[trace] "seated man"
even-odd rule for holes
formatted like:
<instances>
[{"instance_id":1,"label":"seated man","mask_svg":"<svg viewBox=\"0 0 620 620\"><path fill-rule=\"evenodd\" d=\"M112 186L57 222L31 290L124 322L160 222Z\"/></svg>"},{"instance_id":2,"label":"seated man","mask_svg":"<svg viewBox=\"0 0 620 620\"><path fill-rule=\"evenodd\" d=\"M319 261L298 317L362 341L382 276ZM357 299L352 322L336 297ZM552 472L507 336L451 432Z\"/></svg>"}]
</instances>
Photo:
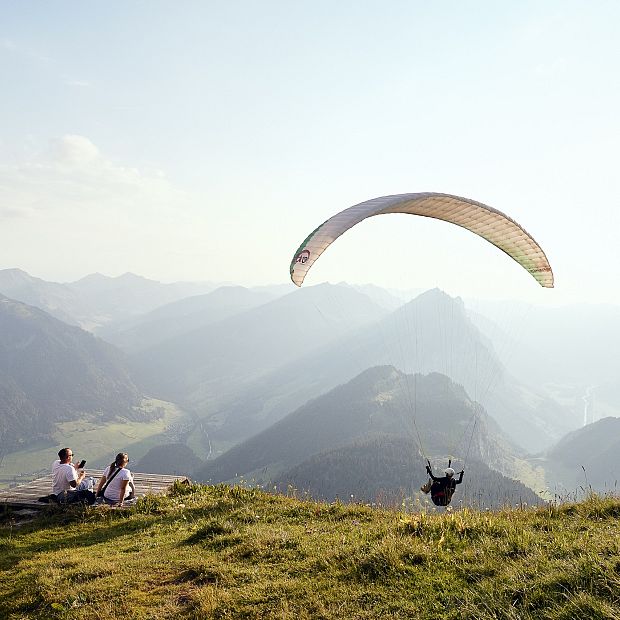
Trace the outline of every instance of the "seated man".
<instances>
[{"instance_id":1,"label":"seated man","mask_svg":"<svg viewBox=\"0 0 620 620\"><path fill-rule=\"evenodd\" d=\"M52 493L56 496L56 500L60 503L70 503L81 502L87 504L92 504L95 500L95 494L85 486L85 473L83 469L78 472L78 466L72 463L73 454L71 448L62 448L58 453L59 459L53 462L52 467Z\"/></svg>"}]
</instances>

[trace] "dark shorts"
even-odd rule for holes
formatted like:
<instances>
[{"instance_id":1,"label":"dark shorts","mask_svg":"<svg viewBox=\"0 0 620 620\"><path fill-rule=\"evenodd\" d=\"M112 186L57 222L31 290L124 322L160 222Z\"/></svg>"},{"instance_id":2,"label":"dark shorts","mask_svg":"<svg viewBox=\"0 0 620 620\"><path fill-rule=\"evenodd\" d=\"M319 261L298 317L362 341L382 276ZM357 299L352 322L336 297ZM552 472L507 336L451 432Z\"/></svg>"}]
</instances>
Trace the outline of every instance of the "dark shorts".
<instances>
[{"instance_id":1,"label":"dark shorts","mask_svg":"<svg viewBox=\"0 0 620 620\"><path fill-rule=\"evenodd\" d=\"M92 491L86 490L72 490L70 491L66 491L57 495L56 498L57 502L61 504L68 504L79 503L91 505L95 502L96 496Z\"/></svg>"}]
</instances>

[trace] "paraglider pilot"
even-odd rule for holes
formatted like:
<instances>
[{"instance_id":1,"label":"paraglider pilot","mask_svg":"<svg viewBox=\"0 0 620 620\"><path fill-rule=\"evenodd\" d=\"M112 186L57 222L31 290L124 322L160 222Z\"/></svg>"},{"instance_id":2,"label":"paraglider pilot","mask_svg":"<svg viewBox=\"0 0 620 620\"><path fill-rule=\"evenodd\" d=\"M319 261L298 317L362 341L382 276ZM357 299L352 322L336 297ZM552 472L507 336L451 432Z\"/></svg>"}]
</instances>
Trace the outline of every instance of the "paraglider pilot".
<instances>
[{"instance_id":1,"label":"paraglider pilot","mask_svg":"<svg viewBox=\"0 0 620 620\"><path fill-rule=\"evenodd\" d=\"M461 484L465 470L460 470L458 479L454 478L455 471L450 467L451 461L444 472L446 476L440 477L433 476L430 461L427 461L426 471L430 477L428 482L420 488L426 494L430 492L433 503L438 506L445 506L449 505L456 488L456 484Z\"/></svg>"}]
</instances>

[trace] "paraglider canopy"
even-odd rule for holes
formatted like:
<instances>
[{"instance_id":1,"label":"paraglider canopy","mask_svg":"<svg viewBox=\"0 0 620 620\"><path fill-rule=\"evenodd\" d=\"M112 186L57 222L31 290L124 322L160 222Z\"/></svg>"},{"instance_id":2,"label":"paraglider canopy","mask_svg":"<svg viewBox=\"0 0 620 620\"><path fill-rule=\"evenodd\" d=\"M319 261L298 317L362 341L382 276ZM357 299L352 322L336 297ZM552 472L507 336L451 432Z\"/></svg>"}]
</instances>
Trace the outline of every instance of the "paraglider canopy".
<instances>
[{"instance_id":1,"label":"paraglider canopy","mask_svg":"<svg viewBox=\"0 0 620 620\"><path fill-rule=\"evenodd\" d=\"M323 252L342 234L360 222L372 216L393 213L401 213L433 218L452 223L467 229L485 239L506 253L525 269L544 287L553 288L553 274L545 253L535 240L516 222L503 213L476 201L448 194L434 193L409 193L375 198L355 205L331 217L312 232L304 241L295 253L290 266L291 279L297 286L301 286L308 271Z\"/></svg>"}]
</instances>

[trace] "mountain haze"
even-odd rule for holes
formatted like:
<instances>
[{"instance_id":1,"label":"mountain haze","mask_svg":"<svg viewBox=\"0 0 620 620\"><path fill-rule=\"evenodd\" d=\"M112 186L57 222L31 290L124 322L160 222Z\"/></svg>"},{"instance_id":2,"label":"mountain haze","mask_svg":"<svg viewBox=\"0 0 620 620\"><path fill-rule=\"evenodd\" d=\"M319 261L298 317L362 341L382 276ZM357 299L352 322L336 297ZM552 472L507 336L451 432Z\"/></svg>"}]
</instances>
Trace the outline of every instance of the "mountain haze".
<instances>
[{"instance_id":1,"label":"mountain haze","mask_svg":"<svg viewBox=\"0 0 620 620\"><path fill-rule=\"evenodd\" d=\"M173 338L228 318L268 302L277 295L264 291L254 291L238 286L219 287L208 294L188 297L159 307L145 314L124 321L108 323L97 330L97 335L128 352L137 352L154 346Z\"/></svg>"},{"instance_id":2,"label":"mountain haze","mask_svg":"<svg viewBox=\"0 0 620 620\"><path fill-rule=\"evenodd\" d=\"M140 403L141 394L131 378L126 366L124 357L118 350L77 327L68 325L37 308L0 296L0 412L0 434L4 447L13 447L47 437L55 422L74 419L88 413L103 419L121 415L132 418L141 415L133 408Z\"/></svg>"},{"instance_id":3,"label":"mountain haze","mask_svg":"<svg viewBox=\"0 0 620 620\"><path fill-rule=\"evenodd\" d=\"M163 283L131 273L126 273L117 277L110 277L97 273L85 277L68 285L76 293L86 300L92 313L96 313L94 320L100 325L113 320L118 321L129 317L143 314L149 312L158 307L189 296L206 293L217 287L209 282L201 283L183 282Z\"/></svg>"},{"instance_id":4,"label":"mountain haze","mask_svg":"<svg viewBox=\"0 0 620 620\"><path fill-rule=\"evenodd\" d=\"M477 329L469 318L460 299L454 299L436 288L421 295L392 313L311 350L299 349L297 358L261 376L259 380L238 384L233 394L220 393L208 403L212 436L228 441L237 441L265 428L309 400L351 379L369 367L386 364L394 366L407 373L441 372L462 385L473 400L479 401L512 439L531 452L545 449L572 428L561 405L534 387L522 384L508 373L496 354L492 342ZM201 401L198 394L194 404L199 408Z\"/></svg>"},{"instance_id":5,"label":"mountain haze","mask_svg":"<svg viewBox=\"0 0 620 620\"><path fill-rule=\"evenodd\" d=\"M80 323L79 318L88 314L87 304L80 297L69 285L51 282L31 276L21 269L5 269L0 271L0 294L7 297L44 310L56 318L66 323L76 325Z\"/></svg>"},{"instance_id":6,"label":"mountain haze","mask_svg":"<svg viewBox=\"0 0 620 620\"><path fill-rule=\"evenodd\" d=\"M620 395L617 388L620 363L620 306L605 304L580 304L562 307L536 307L516 302L478 302L469 303L479 312L472 315L480 329L495 342L504 344L499 349L502 361L521 382L538 386L538 391L561 404L566 414L565 422L557 420L558 427L565 432L578 428L584 421L591 422L610 416L620 416ZM480 312L485 318L480 320Z\"/></svg>"},{"instance_id":7,"label":"mountain haze","mask_svg":"<svg viewBox=\"0 0 620 620\"><path fill-rule=\"evenodd\" d=\"M259 380L274 369L291 362L358 327L376 320L386 312L364 295L348 287L325 284L298 290L268 303L229 318L186 333L133 355L135 370L155 396L179 402L198 411L209 409L212 401L226 394L236 394L248 381Z\"/></svg>"},{"instance_id":8,"label":"mountain haze","mask_svg":"<svg viewBox=\"0 0 620 620\"><path fill-rule=\"evenodd\" d=\"M0 269L0 293L10 298L39 308L67 323L78 325L82 328L92 330L108 322L120 320L148 312L160 306L188 296L206 293L218 286L211 283L180 282L165 284L129 273L116 277L110 277L99 274L92 274L72 283L62 284L43 280L32 276L20 269Z\"/></svg>"},{"instance_id":9,"label":"mountain haze","mask_svg":"<svg viewBox=\"0 0 620 620\"><path fill-rule=\"evenodd\" d=\"M74 372L63 372L60 381L45 379L48 367L41 372L42 383L58 388L48 403L33 399L36 382L28 384L12 370L0 376L0 392L5 405L4 428L20 428L19 437L32 439L46 434L38 420L43 406L45 419L57 419L48 411L66 409L68 417L80 408L75 396L84 393L84 410L111 412L114 407L92 405L103 398L103 385L124 384L134 396L142 392L177 403L197 417L209 438L194 447L203 458L264 430L307 403L376 365L391 365L408 375L439 373L450 377L497 422L510 438L531 454L547 450L564 435L585 423L620 414L620 393L616 370L620 365L620 307L583 305L560 308L533 308L512 304L476 303L475 311L435 288L402 305L397 294L374 286L322 285L288 291L292 285L247 288L203 283L164 284L129 273L113 278L96 273L69 284L47 282L18 269L0 270L0 295L10 290L17 302L40 309L66 324L85 326L131 353L131 371L121 353L108 346L108 354L116 360L116 378L93 379L87 360ZM66 343L67 358L83 359L83 340ZM128 412L124 391L117 408ZM45 343L40 355L56 359ZM93 399L84 372L95 385ZM115 390L106 388L113 401ZM18 357L5 351L7 359ZM66 407L53 402L70 402Z\"/></svg>"},{"instance_id":10,"label":"mountain haze","mask_svg":"<svg viewBox=\"0 0 620 620\"><path fill-rule=\"evenodd\" d=\"M308 403L257 435L234 447L195 473L197 480L219 482L242 478L265 484L294 482L318 496L327 497L337 489L348 488L350 493L369 499L369 495L389 480L392 486L383 489L387 492L406 491L409 496L413 492L411 476L424 477L424 459L419 452L418 432L424 453L431 457L444 455L443 467L448 454L460 456L458 463L481 461L515 477L519 469L525 466L514 446L504 439L496 424L469 399L462 388L443 375L407 376L392 367L375 367L367 370L349 382ZM496 487L501 476L489 473L487 466L477 464L476 469L495 479ZM524 487L519 491L531 500L531 492ZM337 484L325 485L322 480L337 480ZM340 469L343 462L356 465ZM323 473L315 478L310 471ZM378 452L377 445L385 448Z\"/></svg>"},{"instance_id":11,"label":"mountain haze","mask_svg":"<svg viewBox=\"0 0 620 620\"><path fill-rule=\"evenodd\" d=\"M587 425L570 433L544 454L543 466L547 473L547 485L560 494L573 493L579 489L592 487L596 491L617 493L620 482L620 418L608 417Z\"/></svg>"}]
</instances>

